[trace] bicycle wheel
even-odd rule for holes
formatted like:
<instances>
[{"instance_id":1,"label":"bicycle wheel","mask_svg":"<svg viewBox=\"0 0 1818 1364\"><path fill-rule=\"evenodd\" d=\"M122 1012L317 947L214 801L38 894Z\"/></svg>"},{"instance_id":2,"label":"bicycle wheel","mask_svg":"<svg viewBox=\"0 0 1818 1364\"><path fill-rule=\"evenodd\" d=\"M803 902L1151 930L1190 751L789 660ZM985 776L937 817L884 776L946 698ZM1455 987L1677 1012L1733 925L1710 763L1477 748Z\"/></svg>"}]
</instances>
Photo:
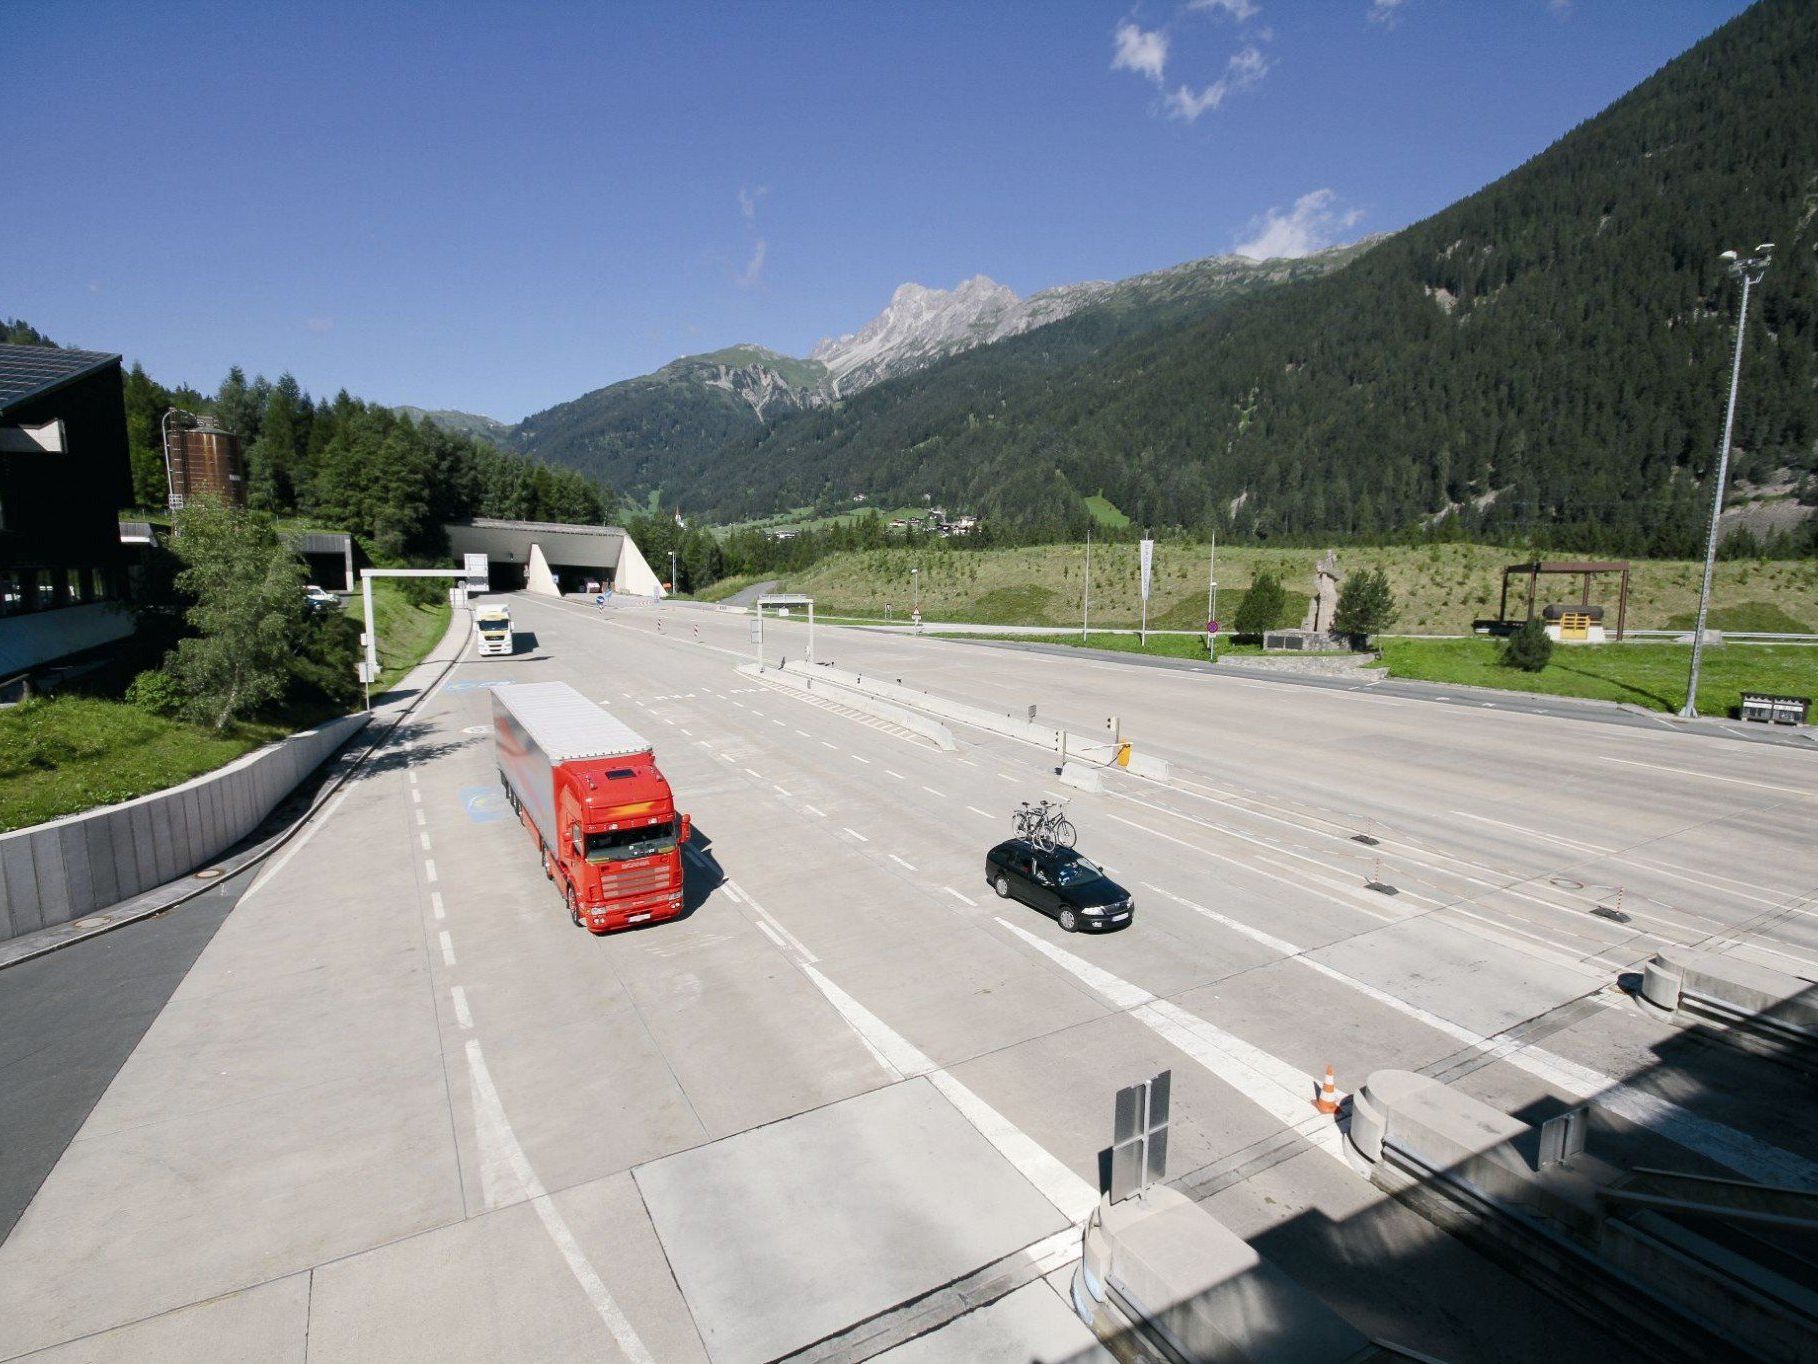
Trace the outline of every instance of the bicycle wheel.
<instances>
[{"instance_id":1,"label":"bicycle wheel","mask_svg":"<svg viewBox=\"0 0 1818 1364\"><path fill-rule=\"evenodd\" d=\"M1076 829L1067 817L1061 816L1051 823L1049 834L1055 845L1072 850L1076 841Z\"/></svg>"}]
</instances>

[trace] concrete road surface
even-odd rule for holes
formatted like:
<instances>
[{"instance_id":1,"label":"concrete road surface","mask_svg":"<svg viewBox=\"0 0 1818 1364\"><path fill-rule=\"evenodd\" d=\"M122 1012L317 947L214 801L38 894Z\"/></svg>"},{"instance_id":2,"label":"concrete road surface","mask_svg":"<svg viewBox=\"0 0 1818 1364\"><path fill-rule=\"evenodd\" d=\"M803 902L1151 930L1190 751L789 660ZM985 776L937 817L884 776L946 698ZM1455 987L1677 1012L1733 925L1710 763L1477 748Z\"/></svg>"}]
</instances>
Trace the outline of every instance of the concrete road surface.
<instances>
[{"instance_id":1,"label":"concrete road surface","mask_svg":"<svg viewBox=\"0 0 1818 1364\"><path fill-rule=\"evenodd\" d=\"M1662 943L1697 944L1808 975L1818 966L1813 756L1678 735L821 628L823 660L1092 731L1117 714L1125 738L1176 763L1167 785L1113 774L1103 794L1070 793L1082 846L1137 895L1133 927L1076 937L986 888L981 863L1016 801L1065 794L1042 750L963 728L952 755L852 710L774 690L733 670L750 652L747 618L701 608L587 607L516 596L513 617L539 641L535 656L461 662L393 743L241 897L102 1094L0 1249L0 1359L489 1359L766 1360L830 1340L850 1359L897 1347L900 1360L1060 1357L1088 1342L1063 1296L1079 1220L1093 1204L1114 1089L1168 1067L1175 1076L1169 1177L1360 1328L1451 1360L1635 1355L1376 1192L1341 1159L1339 1133L1310 1103L1326 1064L1347 1090L1383 1065L1420 1069L1518 1113L1595 1094L1604 1155L1818 1187L1818 1129L1785 1121L1787 1072L1644 1017L1614 983ZM566 679L648 736L694 824L685 919L597 940L573 928L499 795L486 724L491 686ZM66 970L71 998L104 1013L109 993ZM783 625L769 646L798 654L806 634Z\"/></svg>"}]
</instances>

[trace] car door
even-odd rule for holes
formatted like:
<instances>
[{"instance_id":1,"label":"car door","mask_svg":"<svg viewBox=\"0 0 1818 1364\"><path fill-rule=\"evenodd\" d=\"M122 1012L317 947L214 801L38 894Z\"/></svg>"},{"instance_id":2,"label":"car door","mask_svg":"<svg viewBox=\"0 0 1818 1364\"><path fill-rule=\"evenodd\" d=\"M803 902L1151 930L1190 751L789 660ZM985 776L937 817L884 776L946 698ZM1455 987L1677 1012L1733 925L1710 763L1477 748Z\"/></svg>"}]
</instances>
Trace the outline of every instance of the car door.
<instances>
[{"instance_id":1,"label":"car door","mask_svg":"<svg viewBox=\"0 0 1818 1364\"><path fill-rule=\"evenodd\" d=\"M1051 916L1057 914L1062 903L1058 890L1058 882L1055 864L1047 858L1035 853L1030 867L1028 902L1035 908Z\"/></svg>"},{"instance_id":2,"label":"car door","mask_svg":"<svg viewBox=\"0 0 1818 1364\"><path fill-rule=\"evenodd\" d=\"M1041 889L1034 879L1033 870L1033 856L1028 849L1012 850L1007 859L1006 865L1013 897L1031 907L1040 908Z\"/></svg>"}]
</instances>

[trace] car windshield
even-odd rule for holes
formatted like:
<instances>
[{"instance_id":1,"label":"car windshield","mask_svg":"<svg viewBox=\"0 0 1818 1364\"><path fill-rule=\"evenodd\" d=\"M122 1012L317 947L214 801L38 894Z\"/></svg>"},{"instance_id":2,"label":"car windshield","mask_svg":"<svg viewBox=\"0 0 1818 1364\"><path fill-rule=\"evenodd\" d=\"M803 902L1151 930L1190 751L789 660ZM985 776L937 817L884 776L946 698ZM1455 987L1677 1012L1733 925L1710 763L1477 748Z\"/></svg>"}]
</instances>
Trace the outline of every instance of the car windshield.
<instances>
[{"instance_id":1,"label":"car windshield","mask_svg":"<svg viewBox=\"0 0 1818 1364\"><path fill-rule=\"evenodd\" d=\"M1084 885L1101 878L1103 874L1101 870L1087 859L1079 858L1058 864L1055 875L1059 885L1066 887Z\"/></svg>"},{"instance_id":2,"label":"car windshield","mask_svg":"<svg viewBox=\"0 0 1818 1364\"><path fill-rule=\"evenodd\" d=\"M638 858L670 851L677 846L675 823L671 822L638 828L586 834L586 856L588 861L597 863Z\"/></svg>"}]
</instances>

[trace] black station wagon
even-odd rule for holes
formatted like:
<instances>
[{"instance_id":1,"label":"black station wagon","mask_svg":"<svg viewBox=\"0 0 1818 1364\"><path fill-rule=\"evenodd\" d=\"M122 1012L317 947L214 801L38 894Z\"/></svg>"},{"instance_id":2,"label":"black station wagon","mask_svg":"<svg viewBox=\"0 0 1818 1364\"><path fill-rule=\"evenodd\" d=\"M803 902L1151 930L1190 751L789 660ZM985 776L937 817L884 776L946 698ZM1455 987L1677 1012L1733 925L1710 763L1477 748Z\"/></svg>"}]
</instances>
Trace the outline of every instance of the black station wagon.
<instances>
[{"instance_id":1,"label":"black station wagon","mask_svg":"<svg viewBox=\"0 0 1818 1364\"><path fill-rule=\"evenodd\" d=\"M995 846L986 856L985 879L1000 897L1014 898L1055 919L1067 932L1105 930L1127 926L1134 917L1134 902L1129 892L1108 877L1100 868L1075 850L1042 848L1025 840L1013 839Z\"/></svg>"}]
</instances>

